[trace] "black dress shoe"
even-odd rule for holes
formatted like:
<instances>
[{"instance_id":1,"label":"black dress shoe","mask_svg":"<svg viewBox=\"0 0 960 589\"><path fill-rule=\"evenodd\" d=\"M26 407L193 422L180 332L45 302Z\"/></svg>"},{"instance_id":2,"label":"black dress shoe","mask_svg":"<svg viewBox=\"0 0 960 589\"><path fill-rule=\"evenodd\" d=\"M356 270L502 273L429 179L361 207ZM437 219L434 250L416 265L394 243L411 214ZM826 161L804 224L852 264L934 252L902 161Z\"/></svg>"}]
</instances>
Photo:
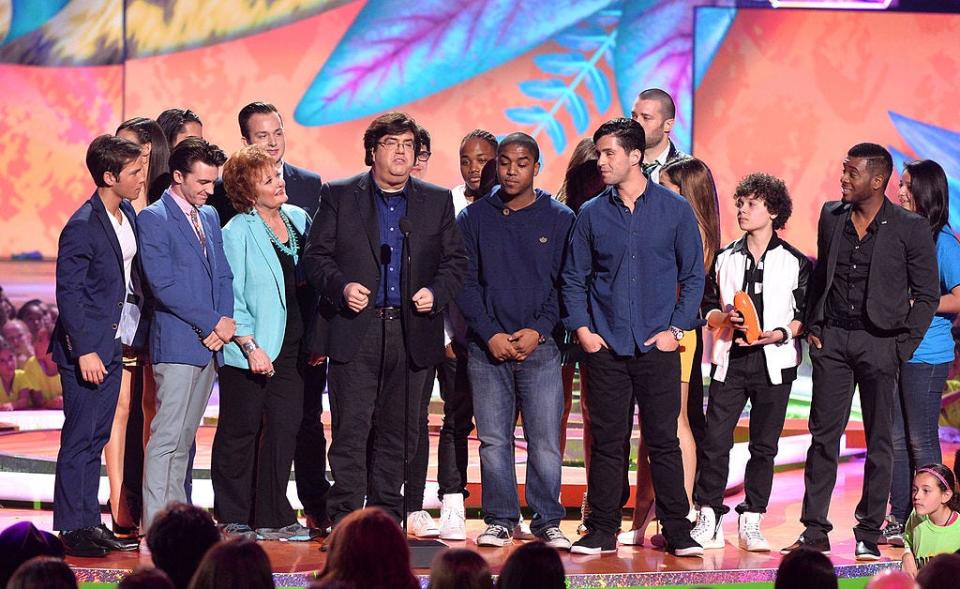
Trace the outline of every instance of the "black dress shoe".
<instances>
[{"instance_id":1,"label":"black dress shoe","mask_svg":"<svg viewBox=\"0 0 960 589\"><path fill-rule=\"evenodd\" d=\"M83 557L104 557L109 551L98 543L93 540L92 528L83 528L81 529L61 532L59 536L64 546L65 553L70 556Z\"/></svg>"},{"instance_id":2,"label":"black dress shoe","mask_svg":"<svg viewBox=\"0 0 960 589\"><path fill-rule=\"evenodd\" d=\"M793 544L780 550L780 554L788 554L800 549L804 549L813 550L829 556L831 550L829 540L825 537L819 539L811 540L802 535Z\"/></svg>"},{"instance_id":3,"label":"black dress shoe","mask_svg":"<svg viewBox=\"0 0 960 589\"><path fill-rule=\"evenodd\" d=\"M136 551L139 547L139 539L123 539L119 538L102 523L99 526L88 528L91 532L91 537L93 541L107 550L114 551Z\"/></svg>"},{"instance_id":4,"label":"black dress shoe","mask_svg":"<svg viewBox=\"0 0 960 589\"><path fill-rule=\"evenodd\" d=\"M856 560L861 561L875 561L880 560L881 556L880 552L876 543L868 541L859 541L856 546L855 555Z\"/></svg>"}]
</instances>

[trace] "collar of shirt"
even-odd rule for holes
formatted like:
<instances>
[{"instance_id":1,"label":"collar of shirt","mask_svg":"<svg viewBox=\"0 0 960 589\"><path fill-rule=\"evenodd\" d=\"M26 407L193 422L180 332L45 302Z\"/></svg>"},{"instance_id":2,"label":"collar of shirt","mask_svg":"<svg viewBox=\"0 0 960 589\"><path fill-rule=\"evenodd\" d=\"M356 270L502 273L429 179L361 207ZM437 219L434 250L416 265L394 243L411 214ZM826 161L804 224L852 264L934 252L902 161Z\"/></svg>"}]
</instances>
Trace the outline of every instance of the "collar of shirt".
<instances>
[{"instance_id":1,"label":"collar of shirt","mask_svg":"<svg viewBox=\"0 0 960 589\"><path fill-rule=\"evenodd\" d=\"M609 186L610 194L610 202L619 207L627 207L623 199L622 199L616 186ZM645 197L648 191L646 187L643 192L634 200L636 210L637 204L645 201ZM648 180L648 186L652 181Z\"/></svg>"},{"instance_id":2,"label":"collar of shirt","mask_svg":"<svg viewBox=\"0 0 960 589\"><path fill-rule=\"evenodd\" d=\"M391 192L383 190L376 182L371 171L369 180L374 190L374 193L385 202L390 198L395 197L400 197L407 198L407 192L409 189L410 183L409 179L400 190Z\"/></svg>"},{"instance_id":3,"label":"collar of shirt","mask_svg":"<svg viewBox=\"0 0 960 589\"><path fill-rule=\"evenodd\" d=\"M672 147L672 143L668 139L668 144L658 156L649 162L645 162L648 164L656 163L660 166L665 165L669 156Z\"/></svg>"},{"instance_id":4,"label":"collar of shirt","mask_svg":"<svg viewBox=\"0 0 960 589\"><path fill-rule=\"evenodd\" d=\"M776 231L774 231L768 243L763 255L779 246L783 243ZM746 235L744 235L742 239L737 244L734 250L752 258L752 255L748 248Z\"/></svg>"},{"instance_id":5,"label":"collar of shirt","mask_svg":"<svg viewBox=\"0 0 960 589\"><path fill-rule=\"evenodd\" d=\"M179 196L172 188L167 191L171 196L182 212L189 218L191 213L189 212L192 210L199 210L199 208L194 206L181 196Z\"/></svg>"}]
</instances>

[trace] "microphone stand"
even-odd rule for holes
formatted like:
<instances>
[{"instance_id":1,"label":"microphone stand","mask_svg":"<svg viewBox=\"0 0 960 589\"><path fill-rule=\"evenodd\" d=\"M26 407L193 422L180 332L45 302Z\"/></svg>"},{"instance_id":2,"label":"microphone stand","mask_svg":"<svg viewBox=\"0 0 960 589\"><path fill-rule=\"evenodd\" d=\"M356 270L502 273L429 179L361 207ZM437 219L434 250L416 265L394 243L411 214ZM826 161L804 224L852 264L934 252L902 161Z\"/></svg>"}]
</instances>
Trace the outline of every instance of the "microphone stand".
<instances>
[{"instance_id":1,"label":"microphone stand","mask_svg":"<svg viewBox=\"0 0 960 589\"><path fill-rule=\"evenodd\" d=\"M409 547L412 568L429 568L432 564L434 557L448 546L439 540L412 538L407 537L409 473L408 446L409 439L410 369L413 363L408 339L410 328L408 322L415 312L412 299L412 258L409 241L412 228L408 219L405 217L400 220L400 227L403 239L401 274L401 295L403 299L401 306L401 327L404 346L404 427L402 460L403 458L403 494L402 505L403 517L401 525Z\"/></svg>"}]
</instances>

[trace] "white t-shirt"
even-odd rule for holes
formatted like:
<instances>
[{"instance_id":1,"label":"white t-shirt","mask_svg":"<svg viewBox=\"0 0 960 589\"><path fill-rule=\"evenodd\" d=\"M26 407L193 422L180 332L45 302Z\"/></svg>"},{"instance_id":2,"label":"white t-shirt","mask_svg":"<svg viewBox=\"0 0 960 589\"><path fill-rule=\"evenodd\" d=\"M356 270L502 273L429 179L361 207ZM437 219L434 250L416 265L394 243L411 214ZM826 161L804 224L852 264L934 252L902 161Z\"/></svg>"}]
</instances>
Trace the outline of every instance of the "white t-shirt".
<instances>
[{"instance_id":1,"label":"white t-shirt","mask_svg":"<svg viewBox=\"0 0 960 589\"><path fill-rule=\"evenodd\" d=\"M121 210L120 215L121 220L119 222L116 216L108 212L107 215L116 234L122 252L125 291L128 296L133 293L132 274L132 263L137 251L137 244L135 235L130 220ZM119 338L120 332L120 328L118 325L117 335Z\"/></svg>"}]
</instances>

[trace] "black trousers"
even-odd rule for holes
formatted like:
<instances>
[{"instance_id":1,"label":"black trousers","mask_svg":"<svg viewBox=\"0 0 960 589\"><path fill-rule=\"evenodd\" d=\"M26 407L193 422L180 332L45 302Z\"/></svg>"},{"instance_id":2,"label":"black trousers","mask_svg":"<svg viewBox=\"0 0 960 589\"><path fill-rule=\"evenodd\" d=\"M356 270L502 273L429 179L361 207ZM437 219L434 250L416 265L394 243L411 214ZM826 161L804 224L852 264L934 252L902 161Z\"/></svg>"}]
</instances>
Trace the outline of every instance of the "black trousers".
<instances>
[{"instance_id":1,"label":"black trousers","mask_svg":"<svg viewBox=\"0 0 960 589\"><path fill-rule=\"evenodd\" d=\"M449 358L429 372L425 381L424 395L428 404L433 389L434 373L439 382L440 394L443 401L443 419L438 442L438 499L442 500L444 494L462 494L467 497L468 438L473 429L473 409L472 396L466 369L466 351L456 358ZM429 458L429 436L426 415L419 434L416 456L411 464L408 499L410 512L422 509L425 483Z\"/></svg>"},{"instance_id":2,"label":"black trousers","mask_svg":"<svg viewBox=\"0 0 960 589\"><path fill-rule=\"evenodd\" d=\"M332 439L328 456L334 483L328 495L328 514L335 525L353 510L368 506L380 506L398 521L402 520L403 448L406 440L408 463L416 455L421 424L425 421L428 397L424 400L424 384L428 370L407 367L406 352L399 320L378 320L371 324L354 358L347 362L331 362L327 373L332 422ZM410 390L406 433L404 429L405 415L405 371L409 373Z\"/></svg>"},{"instance_id":3,"label":"black trousers","mask_svg":"<svg viewBox=\"0 0 960 589\"><path fill-rule=\"evenodd\" d=\"M591 457L588 473L588 499L590 511L586 524L588 528L612 534L621 526L622 483L627 461L626 444L631 432L630 417L633 403L639 404L642 434L649 449L652 479L656 496L656 512L668 544L690 533L691 523L685 518L690 508L683 487L683 471L677 431L677 421L680 409L680 362L678 352L665 353L655 349L629 357L617 357L610 350L603 349L587 357L591 426Z\"/></svg>"},{"instance_id":4,"label":"black trousers","mask_svg":"<svg viewBox=\"0 0 960 589\"><path fill-rule=\"evenodd\" d=\"M224 366L220 371L220 413L212 451L211 475L215 496L215 513L220 523L243 523L255 528L280 528L296 522L296 515L286 496L296 444L296 438L302 420L304 383L298 364L299 344L291 343L284 345L273 364L276 375L270 378L231 366Z\"/></svg>"},{"instance_id":5,"label":"black trousers","mask_svg":"<svg viewBox=\"0 0 960 589\"><path fill-rule=\"evenodd\" d=\"M695 442L698 447L702 443L706 430L706 422L704 410L704 391L702 369L701 365L703 354L703 329L699 327L696 331L696 348L688 388L687 415Z\"/></svg>"},{"instance_id":6,"label":"black trousers","mask_svg":"<svg viewBox=\"0 0 960 589\"><path fill-rule=\"evenodd\" d=\"M811 347L810 354L813 366L813 390L809 424L812 442L807 454L805 469L805 490L801 519L805 527L804 536L811 540L824 537L833 529L827 518L830 502L836 481L840 440L849 419L854 388L858 386L863 414L867 451L861 499L855 513L858 523L854 529L855 539L876 542L884 519L891 480L893 456L892 447L893 400L899 363L895 337L878 335L862 330L848 330L836 327L826 327L823 332L821 350Z\"/></svg>"},{"instance_id":7,"label":"black trousers","mask_svg":"<svg viewBox=\"0 0 960 589\"><path fill-rule=\"evenodd\" d=\"M326 363L316 366L303 365L304 386L302 419L296 438L296 445L294 457L294 468L298 497L303 505L305 514L312 517L319 525L324 526L327 522L327 494L331 486L326 477L326 442L324 428L321 419L323 409L322 397L326 384L326 374L327 366Z\"/></svg>"},{"instance_id":8,"label":"black trousers","mask_svg":"<svg viewBox=\"0 0 960 589\"><path fill-rule=\"evenodd\" d=\"M734 441L734 431L748 399L751 404L749 427L749 457L744 474L745 499L736 509L737 513L751 512L764 513L769 502L779 438L782 433L792 382L776 385L770 384L763 350L758 350L743 357L731 358L724 381L715 380L711 381L704 439L698 446L699 476L695 486L694 497L697 504L712 507L716 512L725 513L729 510L722 504L729 471L729 457Z\"/></svg>"}]
</instances>

